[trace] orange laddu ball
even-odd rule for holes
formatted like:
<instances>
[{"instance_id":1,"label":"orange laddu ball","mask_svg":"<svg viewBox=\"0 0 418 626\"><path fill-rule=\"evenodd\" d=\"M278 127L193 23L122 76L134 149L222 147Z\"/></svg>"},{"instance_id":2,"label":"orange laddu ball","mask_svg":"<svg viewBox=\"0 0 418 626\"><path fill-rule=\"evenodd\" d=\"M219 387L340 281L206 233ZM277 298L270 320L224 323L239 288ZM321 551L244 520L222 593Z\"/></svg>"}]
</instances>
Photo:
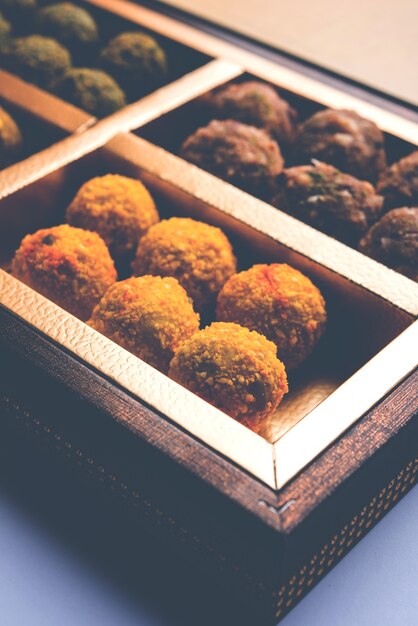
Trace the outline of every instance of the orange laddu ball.
<instances>
[{"instance_id":1,"label":"orange laddu ball","mask_svg":"<svg viewBox=\"0 0 418 626\"><path fill-rule=\"evenodd\" d=\"M12 274L17 278L82 320L88 319L92 310L105 292L117 278L115 267L105 243L97 233L87 231L64 224L50 228L40 230L25 237L16 253L12 263Z\"/></svg>"},{"instance_id":2,"label":"orange laddu ball","mask_svg":"<svg viewBox=\"0 0 418 626\"><path fill-rule=\"evenodd\" d=\"M217 320L237 323L261 333L276 344L278 357L284 362L287 368L295 368L311 353L324 331L326 320L325 302L318 288L302 273L286 264L273 264L269 265L257 265L230 278L219 294L217 305Z\"/></svg>"},{"instance_id":3,"label":"orange laddu ball","mask_svg":"<svg viewBox=\"0 0 418 626\"><path fill-rule=\"evenodd\" d=\"M89 323L94 328L154 367L166 373L170 362L175 352L183 342L199 330L199 316L193 309L192 303L186 292L175 279L150 276L131 278L112 285L95 308Z\"/></svg>"},{"instance_id":4,"label":"orange laddu ball","mask_svg":"<svg viewBox=\"0 0 418 626\"><path fill-rule=\"evenodd\" d=\"M195 309L201 312L214 304L217 294L225 282L236 270L236 260L230 243L226 236L219 228L188 218L178 218L174 217L154 225L140 241L138 246L136 258L132 266L135 275L142 275L146 274L175 277L186 290L194 303Z\"/></svg>"},{"instance_id":5,"label":"orange laddu ball","mask_svg":"<svg viewBox=\"0 0 418 626\"><path fill-rule=\"evenodd\" d=\"M133 259L139 240L148 230L151 226L159 221L159 216L152 197L144 185L139 181L128 177L115 174L109 174L94 178L84 183L67 209L66 218L71 225L98 232L107 244L112 255L116 260Z\"/></svg>"},{"instance_id":6,"label":"orange laddu ball","mask_svg":"<svg viewBox=\"0 0 418 626\"><path fill-rule=\"evenodd\" d=\"M215 322L183 343L170 364L169 377L256 432L261 431L277 408L288 389L285 367L276 355L276 346L259 333L232 323L219 323Z\"/></svg>"}]
</instances>

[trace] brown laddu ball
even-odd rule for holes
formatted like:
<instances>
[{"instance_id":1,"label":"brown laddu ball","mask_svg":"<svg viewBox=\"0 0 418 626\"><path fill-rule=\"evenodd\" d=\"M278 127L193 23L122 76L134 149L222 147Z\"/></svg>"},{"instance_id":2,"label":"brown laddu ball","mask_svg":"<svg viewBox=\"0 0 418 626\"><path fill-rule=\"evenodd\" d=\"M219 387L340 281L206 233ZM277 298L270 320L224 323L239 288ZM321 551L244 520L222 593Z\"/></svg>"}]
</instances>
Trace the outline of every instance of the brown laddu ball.
<instances>
[{"instance_id":1,"label":"brown laddu ball","mask_svg":"<svg viewBox=\"0 0 418 626\"><path fill-rule=\"evenodd\" d=\"M169 377L256 432L258 432L266 426L288 390L287 378L284 364L276 357L276 346L262 335L236 324L226 323L214 323L193 336L180 347L170 365Z\"/></svg>"},{"instance_id":2,"label":"brown laddu ball","mask_svg":"<svg viewBox=\"0 0 418 626\"><path fill-rule=\"evenodd\" d=\"M175 278L168 277L142 276L115 283L110 287L94 310L89 324L94 328L154 367L165 373L174 354L181 344L199 330L199 315L194 311L191 300Z\"/></svg>"},{"instance_id":3,"label":"brown laddu ball","mask_svg":"<svg viewBox=\"0 0 418 626\"><path fill-rule=\"evenodd\" d=\"M343 171L363 180L375 181L386 165L386 159L383 134L373 122L362 117L353 111L349 110L324 109L316 113L309 118L300 126L294 146L294 153L296 162L302 164L309 163L312 158L331 164Z\"/></svg>"},{"instance_id":4,"label":"brown laddu ball","mask_svg":"<svg viewBox=\"0 0 418 626\"><path fill-rule=\"evenodd\" d=\"M359 245L359 250L378 261L418 282L418 207L402 207L390 211L372 226Z\"/></svg>"},{"instance_id":5,"label":"brown laddu ball","mask_svg":"<svg viewBox=\"0 0 418 626\"><path fill-rule=\"evenodd\" d=\"M188 138L184 142L181 148L181 156L192 163L230 183L261 198L269 199L274 191L275 179L282 169L284 162L277 142L272 139L265 130L233 120L213 120L207 126L200 128Z\"/></svg>"},{"instance_id":6,"label":"brown laddu ball","mask_svg":"<svg viewBox=\"0 0 418 626\"><path fill-rule=\"evenodd\" d=\"M277 345L277 355L283 361L287 368L294 368L299 365L309 356L325 330L326 316L325 302L319 289L302 273L286 264L278 264L264 265L260 264L234 275L228 280L219 294L216 314L219 321L236 323L261 333Z\"/></svg>"},{"instance_id":7,"label":"brown laddu ball","mask_svg":"<svg viewBox=\"0 0 418 626\"><path fill-rule=\"evenodd\" d=\"M17 278L82 320L88 319L92 310L112 283L116 282L117 276L113 261L103 240L97 233L87 231L64 224L38 231L25 237L15 255L12 264L12 274Z\"/></svg>"},{"instance_id":8,"label":"brown laddu ball","mask_svg":"<svg viewBox=\"0 0 418 626\"><path fill-rule=\"evenodd\" d=\"M385 209L388 210L392 208L407 206L418 206L418 149L407 156L394 163L381 174L377 186L377 190L385 199Z\"/></svg>"},{"instance_id":9,"label":"brown laddu ball","mask_svg":"<svg viewBox=\"0 0 418 626\"><path fill-rule=\"evenodd\" d=\"M200 97L199 102L213 119L233 119L259 128L263 128L281 145L291 144L295 136L297 117L296 112L287 101L280 97L276 90L268 84L258 81L246 81L238 83L232 83L218 88Z\"/></svg>"},{"instance_id":10,"label":"brown laddu ball","mask_svg":"<svg viewBox=\"0 0 418 626\"><path fill-rule=\"evenodd\" d=\"M282 210L332 236L348 244L357 246L359 239L377 218L382 210L383 202L383 197L378 195L370 182L366 181L361 181L350 175L342 172L330 165L315 161L310 165L295 166L284 170L277 180L277 186L278 190L273 200L273 205Z\"/></svg>"}]
</instances>

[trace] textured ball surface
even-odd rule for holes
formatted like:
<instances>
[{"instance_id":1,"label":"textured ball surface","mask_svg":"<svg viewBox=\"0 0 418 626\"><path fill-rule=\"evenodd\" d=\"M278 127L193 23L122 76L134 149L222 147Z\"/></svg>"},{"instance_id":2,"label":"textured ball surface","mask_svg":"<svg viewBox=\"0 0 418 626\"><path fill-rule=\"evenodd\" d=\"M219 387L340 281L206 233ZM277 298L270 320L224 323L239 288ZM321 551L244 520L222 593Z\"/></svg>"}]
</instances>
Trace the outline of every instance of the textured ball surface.
<instances>
[{"instance_id":1,"label":"textured ball surface","mask_svg":"<svg viewBox=\"0 0 418 626\"><path fill-rule=\"evenodd\" d=\"M170 377L191 391L258 433L264 427L277 408L288 389L286 373L283 363L277 358L275 345L260 334L235 324L223 323L214 323L193 336L181 346L171 363L169 373Z\"/></svg>"},{"instance_id":2,"label":"textured ball surface","mask_svg":"<svg viewBox=\"0 0 418 626\"><path fill-rule=\"evenodd\" d=\"M217 317L219 321L236 323L263 334L277 346L277 356L283 361L287 368L293 368L299 365L309 356L325 330L326 316L325 302L319 290L304 274L285 264L273 264L269 265L256 265L246 271L238 273L230 278L219 293L217 307Z\"/></svg>"},{"instance_id":3,"label":"textured ball surface","mask_svg":"<svg viewBox=\"0 0 418 626\"><path fill-rule=\"evenodd\" d=\"M54 91L58 96L93 115L100 118L105 117L123 108L126 104L125 95L113 78L101 70L86 68L72 68L66 72L54 85Z\"/></svg>"},{"instance_id":4,"label":"textured ball surface","mask_svg":"<svg viewBox=\"0 0 418 626\"><path fill-rule=\"evenodd\" d=\"M360 242L359 248L361 252L418 282L418 207L402 207L390 211L381 218L377 223L373 225L365 236Z\"/></svg>"},{"instance_id":5,"label":"textured ball surface","mask_svg":"<svg viewBox=\"0 0 418 626\"><path fill-rule=\"evenodd\" d=\"M40 230L25 237L15 255L12 265L12 274L17 278L82 320L88 319L94 307L117 277L113 262L102 238L96 233L83 230L65 224Z\"/></svg>"},{"instance_id":6,"label":"textured ball surface","mask_svg":"<svg viewBox=\"0 0 418 626\"><path fill-rule=\"evenodd\" d=\"M147 232L150 227L159 221L159 216L153 200L149 192L140 181L124 176L112 174L108 174L104 176L94 178L84 183L67 209L66 214L67 221L72 225L98 232L108 246L113 256L117 259L131 258L135 254L140 238Z\"/></svg>"},{"instance_id":7,"label":"textured ball surface","mask_svg":"<svg viewBox=\"0 0 418 626\"><path fill-rule=\"evenodd\" d=\"M56 80L62 76L71 66L71 58L69 53L63 46L53 39L44 37L37 35L29 35L31 36L17 38L10 41L2 50L0 57L0 64L9 71L16 74L23 79L33 83L43 88L48 89L52 88Z\"/></svg>"},{"instance_id":8,"label":"textured ball surface","mask_svg":"<svg viewBox=\"0 0 418 626\"><path fill-rule=\"evenodd\" d=\"M316 161L311 165L297 166L284 170L277 180L278 190L273 200L273 205L282 210L332 236L346 243L357 246L358 240L378 217L383 207L383 197L376 194L374 187L367 181L361 181L350 175L340 172L335 167Z\"/></svg>"},{"instance_id":9,"label":"textured ball surface","mask_svg":"<svg viewBox=\"0 0 418 626\"><path fill-rule=\"evenodd\" d=\"M132 267L136 275L148 274L175 277L186 290L193 301L196 309L201 312L213 306L218 292L226 281L236 270L236 261L230 242L220 229L188 218L171 218L151 227L147 234L140 239L137 251L137 255Z\"/></svg>"},{"instance_id":10,"label":"textured ball surface","mask_svg":"<svg viewBox=\"0 0 418 626\"><path fill-rule=\"evenodd\" d=\"M113 284L95 308L89 322L91 326L154 367L166 373L176 350L199 329L199 316L193 309L192 303L186 292L175 279L150 276L132 278Z\"/></svg>"},{"instance_id":11,"label":"textured ball surface","mask_svg":"<svg viewBox=\"0 0 418 626\"><path fill-rule=\"evenodd\" d=\"M297 115L294 109L284 100L280 97L275 89L266 83L255 81L246 81L241 83L235 83L216 89L202 97L200 101L214 119L233 119L259 128L263 128L275 139L281 144L288 144L292 142L295 134Z\"/></svg>"},{"instance_id":12,"label":"textured ball surface","mask_svg":"<svg viewBox=\"0 0 418 626\"><path fill-rule=\"evenodd\" d=\"M100 56L100 66L115 78L131 99L139 98L160 86L164 83L167 75L167 59L164 51L154 38L146 34L138 32L122 33L111 40L102 50Z\"/></svg>"},{"instance_id":13,"label":"textured ball surface","mask_svg":"<svg viewBox=\"0 0 418 626\"><path fill-rule=\"evenodd\" d=\"M375 181L386 165L383 134L374 123L349 110L324 109L316 113L305 121L300 127L295 144L295 155L297 162L302 164L307 163L313 158L333 165L340 170L363 180Z\"/></svg>"},{"instance_id":14,"label":"textured ball surface","mask_svg":"<svg viewBox=\"0 0 418 626\"><path fill-rule=\"evenodd\" d=\"M262 198L270 198L275 187L275 178L281 171L283 167L283 159L277 143L264 130L232 120L214 120L205 127L200 128L185 141L181 148L181 156L185 159L220 178Z\"/></svg>"}]
</instances>

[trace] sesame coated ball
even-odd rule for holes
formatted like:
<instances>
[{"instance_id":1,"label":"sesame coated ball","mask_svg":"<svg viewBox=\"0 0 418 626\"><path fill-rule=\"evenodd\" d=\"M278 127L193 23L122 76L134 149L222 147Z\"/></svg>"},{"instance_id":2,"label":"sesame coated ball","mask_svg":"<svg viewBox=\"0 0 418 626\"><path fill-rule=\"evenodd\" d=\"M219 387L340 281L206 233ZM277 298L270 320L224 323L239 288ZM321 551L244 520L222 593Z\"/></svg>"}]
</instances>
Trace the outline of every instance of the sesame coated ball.
<instances>
[{"instance_id":1,"label":"sesame coated ball","mask_svg":"<svg viewBox=\"0 0 418 626\"><path fill-rule=\"evenodd\" d=\"M196 309L201 312L214 305L217 294L223 285L236 270L236 260L230 243L226 236L219 228L188 218L171 218L151 227L147 234L142 237L138 246L136 258L132 265L135 276L147 274L175 277L186 290L193 301Z\"/></svg>"},{"instance_id":2,"label":"sesame coated ball","mask_svg":"<svg viewBox=\"0 0 418 626\"><path fill-rule=\"evenodd\" d=\"M265 130L233 120L213 120L206 126L198 129L184 141L181 147L181 156L185 159L218 177L240 188L261 198L270 199L275 187L275 178L281 171L283 167L283 159L278 145Z\"/></svg>"},{"instance_id":3,"label":"sesame coated ball","mask_svg":"<svg viewBox=\"0 0 418 626\"><path fill-rule=\"evenodd\" d=\"M68 222L72 225L98 232L108 246L113 257L118 260L131 259L134 255L140 239L150 227L159 221L159 216L152 197L144 185L139 181L128 177L115 174L109 174L94 178L84 183L67 209L66 216Z\"/></svg>"},{"instance_id":4,"label":"sesame coated ball","mask_svg":"<svg viewBox=\"0 0 418 626\"><path fill-rule=\"evenodd\" d=\"M87 231L64 224L38 231L25 237L16 253L12 263L12 275L82 320L88 319L94 307L117 277L114 265L104 241L97 233Z\"/></svg>"},{"instance_id":5,"label":"sesame coated ball","mask_svg":"<svg viewBox=\"0 0 418 626\"><path fill-rule=\"evenodd\" d=\"M219 321L236 323L261 333L276 344L278 356L289 369L300 365L311 353L324 331L326 320L325 302L318 288L302 273L286 264L273 264L269 265L256 265L246 271L240 272L229 279L219 294L217 305L217 317Z\"/></svg>"},{"instance_id":6,"label":"sesame coated ball","mask_svg":"<svg viewBox=\"0 0 418 626\"><path fill-rule=\"evenodd\" d=\"M384 147L384 137L382 132L373 122L362 117L352 110L344 110L324 109L314 114L301 125L295 143L295 160L301 164L308 163L313 158L333 165L342 171L350 174L362 180L369 180L374 182L386 165L386 157Z\"/></svg>"},{"instance_id":7,"label":"sesame coated ball","mask_svg":"<svg viewBox=\"0 0 418 626\"><path fill-rule=\"evenodd\" d=\"M174 278L168 277L143 276L130 278L112 285L95 308L88 324L94 328L162 372L167 373L170 361L181 344L199 330L199 316L193 309L192 303L186 292Z\"/></svg>"},{"instance_id":8,"label":"sesame coated ball","mask_svg":"<svg viewBox=\"0 0 418 626\"><path fill-rule=\"evenodd\" d=\"M229 323L214 323L193 336L180 347L170 365L169 377L256 432L261 430L275 411L288 390L286 371L284 365L276 356L276 346L260 334L238 325Z\"/></svg>"},{"instance_id":9,"label":"sesame coated ball","mask_svg":"<svg viewBox=\"0 0 418 626\"><path fill-rule=\"evenodd\" d=\"M359 245L359 251L418 282L418 207L401 207L390 211L372 226Z\"/></svg>"}]
</instances>

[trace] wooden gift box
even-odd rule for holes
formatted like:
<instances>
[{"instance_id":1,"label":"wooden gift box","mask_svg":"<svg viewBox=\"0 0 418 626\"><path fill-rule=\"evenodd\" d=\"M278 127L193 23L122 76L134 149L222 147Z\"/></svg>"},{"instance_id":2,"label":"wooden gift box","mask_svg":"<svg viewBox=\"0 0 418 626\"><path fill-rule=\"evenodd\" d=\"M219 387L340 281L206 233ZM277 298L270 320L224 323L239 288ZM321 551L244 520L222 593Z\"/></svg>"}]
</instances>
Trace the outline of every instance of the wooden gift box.
<instances>
[{"instance_id":1,"label":"wooden gift box","mask_svg":"<svg viewBox=\"0 0 418 626\"><path fill-rule=\"evenodd\" d=\"M179 138L189 132L195 98L213 87L251 75L276 84L304 116L323 106L353 108L376 122L385 131L390 159L395 160L418 144L418 123L404 107L352 88L322 83L307 70L290 68L164 14L123 1L98 0L87 2L177 43L201 61L167 85L101 122L4 72L0 73L0 99L44 130L54 145L40 151L35 138L32 156L0 173L0 350L0 399L4 425L29 433L127 501L147 527L214 574L236 595L238 604L250 606L260 620L277 621L412 487L418 471L417 372L418 324L414 320L418 307L418 286L406 278L186 162L174 154ZM291 390L268 431L259 436L218 411L9 275L10 260L23 235L44 226L63 222L66 205L84 180L109 171L141 178L150 189L163 216L186 215L223 227L233 242L241 268L257 262L286 261L305 272L323 289L329 308L329 327L326 337L308 363L290 378Z\"/></svg>"}]
</instances>

